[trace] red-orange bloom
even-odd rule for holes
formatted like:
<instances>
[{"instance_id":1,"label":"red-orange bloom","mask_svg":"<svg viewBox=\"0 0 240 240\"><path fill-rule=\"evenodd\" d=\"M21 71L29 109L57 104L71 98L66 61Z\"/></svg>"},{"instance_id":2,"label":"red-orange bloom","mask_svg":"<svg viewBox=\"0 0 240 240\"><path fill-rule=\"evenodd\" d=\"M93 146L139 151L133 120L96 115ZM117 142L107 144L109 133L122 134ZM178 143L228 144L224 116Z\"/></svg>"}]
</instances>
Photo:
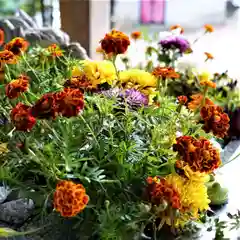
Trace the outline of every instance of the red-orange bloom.
<instances>
[{"instance_id":1,"label":"red-orange bloom","mask_svg":"<svg viewBox=\"0 0 240 240\"><path fill-rule=\"evenodd\" d=\"M135 31L131 33L131 38L135 40L140 39L142 35L143 34L139 31Z\"/></svg>"},{"instance_id":2,"label":"red-orange bloom","mask_svg":"<svg viewBox=\"0 0 240 240\"><path fill-rule=\"evenodd\" d=\"M32 129L36 122L36 119L31 115L30 111L30 107L21 103L18 103L12 110L10 115L11 119L12 122L16 129L16 130L23 131L27 131Z\"/></svg>"},{"instance_id":3,"label":"red-orange bloom","mask_svg":"<svg viewBox=\"0 0 240 240\"><path fill-rule=\"evenodd\" d=\"M24 39L20 37L17 37L13 39L8 43L4 46L4 49L12 52L14 55L18 56L22 54L23 51L24 53L27 49L29 45L29 43Z\"/></svg>"},{"instance_id":4,"label":"red-orange bloom","mask_svg":"<svg viewBox=\"0 0 240 240\"><path fill-rule=\"evenodd\" d=\"M47 49L50 54L54 57L59 57L63 56L63 52L57 44L51 44Z\"/></svg>"},{"instance_id":5,"label":"red-orange bloom","mask_svg":"<svg viewBox=\"0 0 240 240\"><path fill-rule=\"evenodd\" d=\"M179 96L177 97L179 104L184 105L186 104L188 100L187 96L181 95L183 96Z\"/></svg>"},{"instance_id":6,"label":"red-orange bloom","mask_svg":"<svg viewBox=\"0 0 240 240\"><path fill-rule=\"evenodd\" d=\"M2 46L4 42L4 32L1 28L0 30L0 46Z\"/></svg>"},{"instance_id":7,"label":"red-orange bloom","mask_svg":"<svg viewBox=\"0 0 240 240\"><path fill-rule=\"evenodd\" d=\"M9 99L13 99L19 97L20 94L27 91L29 84L29 78L26 76L22 75L17 78L17 79L12 81L6 85L5 90L6 95Z\"/></svg>"},{"instance_id":8,"label":"red-orange bloom","mask_svg":"<svg viewBox=\"0 0 240 240\"><path fill-rule=\"evenodd\" d=\"M44 94L34 105L31 109L31 112L33 116L40 119L44 119L55 118L57 114L57 107L55 98L55 94L51 93L46 93L48 94Z\"/></svg>"},{"instance_id":9,"label":"red-orange bloom","mask_svg":"<svg viewBox=\"0 0 240 240\"><path fill-rule=\"evenodd\" d=\"M204 122L204 124L203 129L207 132L212 132L216 137L223 138L226 136L227 136L228 130L230 126L229 123L230 120L227 114L223 112L222 108L218 106L214 105L210 105L210 106L203 106L200 112L202 118Z\"/></svg>"},{"instance_id":10,"label":"red-orange bloom","mask_svg":"<svg viewBox=\"0 0 240 240\"><path fill-rule=\"evenodd\" d=\"M91 83L87 78L85 75L80 76L72 77L72 78L67 80L64 84L64 87L67 88L77 88L83 91L88 90L92 90L93 88L92 84Z\"/></svg>"},{"instance_id":11,"label":"red-orange bloom","mask_svg":"<svg viewBox=\"0 0 240 240\"><path fill-rule=\"evenodd\" d=\"M213 26L209 24L205 24L204 27L206 32L212 33L214 31L214 27Z\"/></svg>"},{"instance_id":12,"label":"red-orange bloom","mask_svg":"<svg viewBox=\"0 0 240 240\"><path fill-rule=\"evenodd\" d=\"M213 55L211 53L205 52L204 53L208 61L209 58L210 60L214 59Z\"/></svg>"},{"instance_id":13,"label":"red-orange bloom","mask_svg":"<svg viewBox=\"0 0 240 240\"><path fill-rule=\"evenodd\" d=\"M104 51L101 46L99 46L96 48L96 52L99 53L104 53Z\"/></svg>"},{"instance_id":14,"label":"red-orange bloom","mask_svg":"<svg viewBox=\"0 0 240 240\"><path fill-rule=\"evenodd\" d=\"M157 77L161 77L162 79L171 78L178 78L181 76L177 73L176 73L174 69L170 67L158 67L160 66L156 67L153 71L152 74Z\"/></svg>"},{"instance_id":15,"label":"red-orange bloom","mask_svg":"<svg viewBox=\"0 0 240 240\"><path fill-rule=\"evenodd\" d=\"M180 33L183 34L184 32L184 28L182 27L178 24L174 25L170 27L171 32L173 30L180 29Z\"/></svg>"},{"instance_id":16,"label":"red-orange bloom","mask_svg":"<svg viewBox=\"0 0 240 240\"><path fill-rule=\"evenodd\" d=\"M68 117L77 116L79 113L82 108L83 110L84 104L84 97L82 91L78 89L66 88L65 87L64 91L57 93L56 96L57 112L61 114L63 116Z\"/></svg>"},{"instance_id":17,"label":"red-orange bloom","mask_svg":"<svg viewBox=\"0 0 240 240\"><path fill-rule=\"evenodd\" d=\"M150 200L152 204L156 205L160 205L161 204L165 201L169 204L168 205L175 209L181 209L180 195L179 194L177 190L163 178L156 177L152 178L153 177L148 177L147 180L148 185L147 188L147 192Z\"/></svg>"},{"instance_id":18,"label":"red-orange bloom","mask_svg":"<svg viewBox=\"0 0 240 240\"><path fill-rule=\"evenodd\" d=\"M193 111L194 111L200 108L203 104L203 95L201 94L195 94L191 96L191 100L192 99L188 104L188 108ZM205 106L207 105L211 105L215 104L208 98L205 98Z\"/></svg>"},{"instance_id":19,"label":"red-orange bloom","mask_svg":"<svg viewBox=\"0 0 240 240\"><path fill-rule=\"evenodd\" d=\"M111 32L106 34L104 38L100 41L101 45L101 47L107 55L111 53L115 55L120 54L122 54L126 52L130 44L130 40L128 36L122 32L114 29Z\"/></svg>"},{"instance_id":20,"label":"red-orange bloom","mask_svg":"<svg viewBox=\"0 0 240 240\"><path fill-rule=\"evenodd\" d=\"M217 88L215 87L217 86L215 82L212 81L207 79L208 80L202 80L200 81L200 85L209 87L213 88Z\"/></svg>"},{"instance_id":21,"label":"red-orange bloom","mask_svg":"<svg viewBox=\"0 0 240 240\"><path fill-rule=\"evenodd\" d=\"M6 64L16 64L17 60L15 55L10 51L6 50L2 51L0 51L0 61L1 65Z\"/></svg>"},{"instance_id":22,"label":"red-orange bloom","mask_svg":"<svg viewBox=\"0 0 240 240\"><path fill-rule=\"evenodd\" d=\"M182 136L177 138L177 142L178 143L174 144L173 149L178 152L181 159L179 160L181 160L188 164L193 171L197 171L201 172L210 173L219 167L221 163L219 151L213 147L209 140L208 140L204 138L196 139L190 136Z\"/></svg>"},{"instance_id":23,"label":"red-orange bloom","mask_svg":"<svg viewBox=\"0 0 240 240\"><path fill-rule=\"evenodd\" d=\"M60 181L57 185L56 190L54 194L54 207L56 211L60 212L60 214L64 217L73 217L77 215L79 213L84 210L89 201L89 198L83 185L81 184L75 184L74 182L70 181Z\"/></svg>"}]
</instances>

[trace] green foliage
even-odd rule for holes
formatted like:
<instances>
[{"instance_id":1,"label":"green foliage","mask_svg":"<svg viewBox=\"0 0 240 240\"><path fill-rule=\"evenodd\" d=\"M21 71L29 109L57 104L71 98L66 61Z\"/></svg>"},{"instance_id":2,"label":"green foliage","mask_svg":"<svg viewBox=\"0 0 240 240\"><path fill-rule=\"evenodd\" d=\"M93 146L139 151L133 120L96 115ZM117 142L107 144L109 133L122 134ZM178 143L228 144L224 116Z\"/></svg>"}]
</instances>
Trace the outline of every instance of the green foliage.
<instances>
[{"instance_id":1,"label":"green foliage","mask_svg":"<svg viewBox=\"0 0 240 240\"><path fill-rule=\"evenodd\" d=\"M21 57L17 65L5 66L6 76L5 82L0 87L0 112L9 122L0 126L0 141L8 143L9 152L0 155L0 179L13 188L18 190L21 197L27 197L33 199L36 205L36 214L38 218L52 212L52 198L57 182L62 179L70 180L83 184L90 198L87 208L74 219L74 234L76 233L78 239L128 240L139 239L147 224L159 217L149 211L148 206L144 201L146 178L150 176L164 176L175 171L175 162L178 158L172 147L176 140L177 132L195 137L204 136L209 137L203 132L201 124L196 124L195 116L182 105L181 109L173 97L166 95L161 95L161 106L157 107L154 105L133 111L127 104L117 107L117 100L107 98L100 94L85 93L85 107L79 116L70 118L58 117L52 120L39 120L30 132L19 132L15 130L10 120L10 111L19 101L30 106L45 93L54 92L61 90L66 79L70 77L72 67L76 65L81 66L81 62L75 60L68 57L62 57L51 59L46 50L37 46ZM29 90L18 99L9 100L5 96L4 90L5 84L23 73L27 74L31 79ZM55 219L61 218L56 214Z\"/></svg>"},{"instance_id":2,"label":"green foliage","mask_svg":"<svg viewBox=\"0 0 240 240\"><path fill-rule=\"evenodd\" d=\"M41 10L41 0L25 0L23 4L21 4L21 9L22 9L31 16L35 16L37 12L40 12Z\"/></svg>"},{"instance_id":3,"label":"green foliage","mask_svg":"<svg viewBox=\"0 0 240 240\"><path fill-rule=\"evenodd\" d=\"M0 12L1 16L6 16L13 15L18 7L20 6L20 0L0 0Z\"/></svg>"}]
</instances>

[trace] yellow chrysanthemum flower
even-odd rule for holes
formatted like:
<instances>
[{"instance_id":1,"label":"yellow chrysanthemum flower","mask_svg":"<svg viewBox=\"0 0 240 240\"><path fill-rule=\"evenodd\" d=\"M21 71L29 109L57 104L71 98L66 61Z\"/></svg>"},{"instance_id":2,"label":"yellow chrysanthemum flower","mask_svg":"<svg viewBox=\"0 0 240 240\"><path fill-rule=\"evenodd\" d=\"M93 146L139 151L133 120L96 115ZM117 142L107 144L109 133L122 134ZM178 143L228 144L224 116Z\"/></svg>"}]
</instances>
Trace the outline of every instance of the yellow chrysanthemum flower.
<instances>
[{"instance_id":1,"label":"yellow chrysanthemum flower","mask_svg":"<svg viewBox=\"0 0 240 240\"><path fill-rule=\"evenodd\" d=\"M213 79L213 75L209 72L207 71L201 71L200 73L199 71L197 75L200 81L207 81Z\"/></svg>"},{"instance_id":2,"label":"yellow chrysanthemum flower","mask_svg":"<svg viewBox=\"0 0 240 240\"><path fill-rule=\"evenodd\" d=\"M204 183L205 183L205 178L202 177L198 178L194 177L189 179L182 177L176 174L171 174L166 177L166 180L168 183L173 185L175 189L179 192L180 196L180 200L182 207L183 210L181 211L179 216L174 223L175 225L176 226L183 225L188 221L191 219L197 219L199 216L199 212L207 210L209 207L210 200L208 199L207 190L207 189ZM166 223L170 225L171 225L171 221L170 217L166 219Z\"/></svg>"},{"instance_id":3,"label":"yellow chrysanthemum flower","mask_svg":"<svg viewBox=\"0 0 240 240\"><path fill-rule=\"evenodd\" d=\"M185 171L184 172L185 176L191 181L203 182L207 182L208 180L208 175L205 173L198 172L198 171L196 172L191 169L189 165L187 165L181 168Z\"/></svg>"},{"instance_id":4,"label":"yellow chrysanthemum flower","mask_svg":"<svg viewBox=\"0 0 240 240\"><path fill-rule=\"evenodd\" d=\"M148 87L156 88L157 81L155 77L150 74L150 73L143 70L137 69L132 69L128 70L120 72L119 76L121 83L126 83L131 82L132 84L139 85L143 88Z\"/></svg>"},{"instance_id":5,"label":"yellow chrysanthemum flower","mask_svg":"<svg viewBox=\"0 0 240 240\"><path fill-rule=\"evenodd\" d=\"M207 71L203 71L197 74L197 75L201 85L206 86L213 88L216 88L216 83L212 82L213 76L214 75Z\"/></svg>"},{"instance_id":6,"label":"yellow chrysanthemum flower","mask_svg":"<svg viewBox=\"0 0 240 240\"><path fill-rule=\"evenodd\" d=\"M112 85L114 80L117 78L116 73L116 71L112 62L108 61L97 61L83 60L81 68L75 67L72 71L72 76L75 77L85 75L87 78L91 83L93 87L97 87L98 84L102 84L106 82L110 85Z\"/></svg>"},{"instance_id":7,"label":"yellow chrysanthemum flower","mask_svg":"<svg viewBox=\"0 0 240 240\"><path fill-rule=\"evenodd\" d=\"M131 69L129 70L123 71L119 73L119 77L120 83L123 88L128 89L133 88L139 91L148 96L149 96L149 101L151 102L153 97L155 96L156 92L157 79L151 74L150 73L143 70L137 69Z\"/></svg>"}]
</instances>

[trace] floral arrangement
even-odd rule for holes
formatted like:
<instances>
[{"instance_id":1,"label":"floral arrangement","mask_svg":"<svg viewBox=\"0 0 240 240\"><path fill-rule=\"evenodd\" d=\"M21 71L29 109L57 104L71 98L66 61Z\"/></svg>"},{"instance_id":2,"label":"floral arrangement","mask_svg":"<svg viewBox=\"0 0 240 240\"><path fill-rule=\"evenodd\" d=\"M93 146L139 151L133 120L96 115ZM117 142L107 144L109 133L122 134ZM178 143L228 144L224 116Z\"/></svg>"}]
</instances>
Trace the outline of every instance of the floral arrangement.
<instances>
[{"instance_id":1,"label":"floral arrangement","mask_svg":"<svg viewBox=\"0 0 240 240\"><path fill-rule=\"evenodd\" d=\"M181 233L190 222L199 222L210 206L213 193L208 191L214 171L221 166L220 154L210 141L211 137L222 138L226 136L229 128L229 119L226 113L210 99L211 93L216 87L216 83L208 78L202 77L199 81L198 92L190 96L180 95L176 97L168 93L169 84L184 77L175 68L176 60L191 49L189 42L182 37L170 37L160 42L159 65L148 69L130 69L119 71L116 62L116 58L127 51L132 40L125 34L115 29L100 39L100 49L108 59L102 61L78 60L68 58L57 45L52 45L45 49L37 47L28 49L28 44L24 39L16 38L3 46L4 50L0 52L1 68L4 73L1 83L1 115L0 138L1 142L0 163L0 180L12 188L18 190L19 195L34 200L35 209L30 226L42 227L36 219L50 219L51 227L61 228L60 220L71 225L71 239L156 239L166 227L174 233ZM137 41L141 35L138 31L131 35L133 41ZM210 26L205 26L206 32L214 31Z\"/></svg>"}]
</instances>

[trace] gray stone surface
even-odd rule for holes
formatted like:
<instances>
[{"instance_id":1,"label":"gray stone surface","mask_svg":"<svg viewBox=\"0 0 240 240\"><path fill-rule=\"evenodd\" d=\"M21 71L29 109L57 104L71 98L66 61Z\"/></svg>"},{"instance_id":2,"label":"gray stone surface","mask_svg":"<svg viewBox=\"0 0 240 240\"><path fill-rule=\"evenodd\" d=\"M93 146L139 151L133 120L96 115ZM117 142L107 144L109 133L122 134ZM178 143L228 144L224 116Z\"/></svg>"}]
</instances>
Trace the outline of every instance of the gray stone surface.
<instances>
[{"instance_id":1,"label":"gray stone surface","mask_svg":"<svg viewBox=\"0 0 240 240\"><path fill-rule=\"evenodd\" d=\"M233 140L235 141L231 141L224 149L225 150L221 152L221 159L223 163L225 163L229 161L237 149L240 145L240 140Z\"/></svg>"},{"instance_id":2,"label":"gray stone surface","mask_svg":"<svg viewBox=\"0 0 240 240\"><path fill-rule=\"evenodd\" d=\"M7 198L8 196L11 191L8 187L2 186L0 188L0 204L4 202Z\"/></svg>"},{"instance_id":3,"label":"gray stone surface","mask_svg":"<svg viewBox=\"0 0 240 240\"><path fill-rule=\"evenodd\" d=\"M22 199L18 199L18 200L7 202L4 203L0 205L0 221L11 224L20 224L24 222L31 214L34 208L34 204L32 200Z\"/></svg>"},{"instance_id":4,"label":"gray stone surface","mask_svg":"<svg viewBox=\"0 0 240 240\"><path fill-rule=\"evenodd\" d=\"M88 57L86 51L81 45L80 43L71 43L68 34L67 34L59 29L47 28L42 28L38 27L34 20L24 12L25 11L20 10L15 17L12 17L0 19L0 29L4 30L6 43L15 37L23 37L33 45L39 45L45 47L50 44L54 43L58 44L61 48L64 48L67 53L71 54L74 58L87 59Z\"/></svg>"}]
</instances>

